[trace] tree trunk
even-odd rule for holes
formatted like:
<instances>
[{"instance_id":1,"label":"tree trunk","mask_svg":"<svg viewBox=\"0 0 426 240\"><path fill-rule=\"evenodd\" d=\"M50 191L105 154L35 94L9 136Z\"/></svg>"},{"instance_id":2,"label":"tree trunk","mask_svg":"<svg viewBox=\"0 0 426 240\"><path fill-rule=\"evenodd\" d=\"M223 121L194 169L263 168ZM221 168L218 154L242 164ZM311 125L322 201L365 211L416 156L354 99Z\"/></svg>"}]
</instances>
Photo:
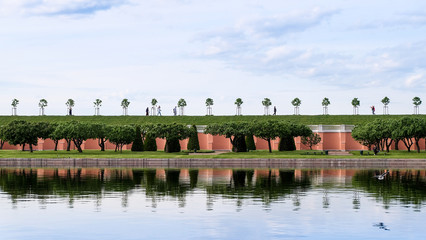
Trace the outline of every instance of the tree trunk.
<instances>
[{"instance_id":1,"label":"tree trunk","mask_svg":"<svg viewBox=\"0 0 426 240\"><path fill-rule=\"evenodd\" d=\"M65 151L70 151L71 141L72 140L66 139L67 143L67 150Z\"/></svg>"},{"instance_id":2,"label":"tree trunk","mask_svg":"<svg viewBox=\"0 0 426 240\"><path fill-rule=\"evenodd\" d=\"M99 138L98 141L98 145L100 146L101 150L101 151L105 151L105 142L103 138Z\"/></svg>"},{"instance_id":3,"label":"tree trunk","mask_svg":"<svg viewBox=\"0 0 426 240\"><path fill-rule=\"evenodd\" d=\"M25 149L25 144L26 143L22 144L22 151L26 150Z\"/></svg>"},{"instance_id":4,"label":"tree trunk","mask_svg":"<svg viewBox=\"0 0 426 240\"><path fill-rule=\"evenodd\" d=\"M82 153L83 152L81 148L81 146L83 142L83 140L77 139L73 139L73 141L75 145L77 148L78 152Z\"/></svg>"},{"instance_id":5,"label":"tree trunk","mask_svg":"<svg viewBox=\"0 0 426 240\"><path fill-rule=\"evenodd\" d=\"M420 139L419 138L415 138L415 143L417 150L418 153L420 153L420 148L419 143Z\"/></svg>"},{"instance_id":6,"label":"tree trunk","mask_svg":"<svg viewBox=\"0 0 426 240\"><path fill-rule=\"evenodd\" d=\"M399 141L401 140L397 139L395 141L395 150L399 150L399 146L397 145L399 145Z\"/></svg>"},{"instance_id":7,"label":"tree trunk","mask_svg":"<svg viewBox=\"0 0 426 240\"><path fill-rule=\"evenodd\" d=\"M389 152L390 147L392 144L393 140L391 139L390 138L390 142L388 138L386 141L386 152Z\"/></svg>"},{"instance_id":8,"label":"tree trunk","mask_svg":"<svg viewBox=\"0 0 426 240\"><path fill-rule=\"evenodd\" d=\"M5 141L1 140L0 141L0 150L2 150L4 145Z\"/></svg>"},{"instance_id":9,"label":"tree trunk","mask_svg":"<svg viewBox=\"0 0 426 240\"><path fill-rule=\"evenodd\" d=\"M57 151L57 148L59 140L54 140L55 148L54 146L54 151Z\"/></svg>"},{"instance_id":10,"label":"tree trunk","mask_svg":"<svg viewBox=\"0 0 426 240\"><path fill-rule=\"evenodd\" d=\"M271 141L270 138L267 139L268 143L269 153L272 153L271 145Z\"/></svg>"},{"instance_id":11,"label":"tree trunk","mask_svg":"<svg viewBox=\"0 0 426 240\"><path fill-rule=\"evenodd\" d=\"M30 151L32 154L33 151L32 144L29 144Z\"/></svg>"},{"instance_id":12,"label":"tree trunk","mask_svg":"<svg viewBox=\"0 0 426 240\"><path fill-rule=\"evenodd\" d=\"M407 147L408 151L409 153L410 151L410 149L413 144L412 140L410 139L404 139L402 140L405 146Z\"/></svg>"}]
</instances>

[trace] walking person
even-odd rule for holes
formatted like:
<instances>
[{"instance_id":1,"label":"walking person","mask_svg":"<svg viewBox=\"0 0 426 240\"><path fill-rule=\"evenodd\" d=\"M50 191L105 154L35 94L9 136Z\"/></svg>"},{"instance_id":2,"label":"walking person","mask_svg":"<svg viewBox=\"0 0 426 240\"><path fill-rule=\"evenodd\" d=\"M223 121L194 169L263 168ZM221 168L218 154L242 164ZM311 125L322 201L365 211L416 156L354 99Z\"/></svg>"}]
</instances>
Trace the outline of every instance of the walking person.
<instances>
[{"instance_id":1,"label":"walking person","mask_svg":"<svg viewBox=\"0 0 426 240\"><path fill-rule=\"evenodd\" d=\"M162 116L161 113L161 106L158 106L157 111L157 116Z\"/></svg>"},{"instance_id":2,"label":"walking person","mask_svg":"<svg viewBox=\"0 0 426 240\"><path fill-rule=\"evenodd\" d=\"M147 107L146 110L146 116L149 116L149 107Z\"/></svg>"},{"instance_id":3,"label":"walking person","mask_svg":"<svg viewBox=\"0 0 426 240\"><path fill-rule=\"evenodd\" d=\"M276 106L274 106L274 110L272 111L274 111L273 115L277 115L276 114L277 111Z\"/></svg>"},{"instance_id":4,"label":"walking person","mask_svg":"<svg viewBox=\"0 0 426 240\"><path fill-rule=\"evenodd\" d=\"M177 114L177 106L176 105L173 109L173 113L175 117Z\"/></svg>"},{"instance_id":5,"label":"walking person","mask_svg":"<svg viewBox=\"0 0 426 240\"><path fill-rule=\"evenodd\" d=\"M375 115L375 109L374 104L372 107L371 105L372 114Z\"/></svg>"}]
</instances>

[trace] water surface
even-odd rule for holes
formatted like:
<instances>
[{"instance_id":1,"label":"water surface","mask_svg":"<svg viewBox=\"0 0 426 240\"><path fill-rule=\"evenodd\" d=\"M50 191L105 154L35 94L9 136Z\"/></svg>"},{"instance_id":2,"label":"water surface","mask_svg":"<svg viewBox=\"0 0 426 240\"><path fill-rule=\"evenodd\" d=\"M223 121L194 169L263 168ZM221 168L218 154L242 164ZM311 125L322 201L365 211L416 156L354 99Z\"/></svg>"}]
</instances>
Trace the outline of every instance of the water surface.
<instances>
[{"instance_id":1,"label":"water surface","mask_svg":"<svg viewBox=\"0 0 426 240\"><path fill-rule=\"evenodd\" d=\"M2 168L0 172L0 239L201 239L409 239L423 239L426 232L425 226L426 170L392 170L382 181L373 176L383 173L385 169L370 170L324 169L131 169L62 168Z\"/></svg>"}]
</instances>

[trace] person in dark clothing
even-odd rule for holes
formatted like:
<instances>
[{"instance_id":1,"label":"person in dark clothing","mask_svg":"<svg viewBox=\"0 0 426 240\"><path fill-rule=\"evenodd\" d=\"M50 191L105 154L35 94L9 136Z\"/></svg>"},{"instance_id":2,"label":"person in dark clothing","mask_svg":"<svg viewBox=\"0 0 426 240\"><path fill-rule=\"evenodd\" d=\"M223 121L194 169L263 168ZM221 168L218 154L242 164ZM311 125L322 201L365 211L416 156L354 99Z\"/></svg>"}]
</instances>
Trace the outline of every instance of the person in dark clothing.
<instances>
[{"instance_id":1,"label":"person in dark clothing","mask_svg":"<svg viewBox=\"0 0 426 240\"><path fill-rule=\"evenodd\" d=\"M273 115L276 115L277 110L275 105L274 107L274 111Z\"/></svg>"},{"instance_id":2,"label":"person in dark clothing","mask_svg":"<svg viewBox=\"0 0 426 240\"><path fill-rule=\"evenodd\" d=\"M146 116L149 116L149 107L147 107L146 110Z\"/></svg>"}]
</instances>

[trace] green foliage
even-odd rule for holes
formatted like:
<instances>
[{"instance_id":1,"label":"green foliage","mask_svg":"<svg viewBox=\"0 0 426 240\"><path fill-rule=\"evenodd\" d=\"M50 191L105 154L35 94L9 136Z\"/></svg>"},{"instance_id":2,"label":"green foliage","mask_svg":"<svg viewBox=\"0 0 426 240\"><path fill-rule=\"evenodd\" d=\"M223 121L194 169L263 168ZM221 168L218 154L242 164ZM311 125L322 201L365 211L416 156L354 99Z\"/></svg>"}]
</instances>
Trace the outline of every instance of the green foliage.
<instances>
[{"instance_id":1,"label":"green foliage","mask_svg":"<svg viewBox=\"0 0 426 240\"><path fill-rule=\"evenodd\" d=\"M122 100L121 103L121 107L127 109L130 104L130 103L127 98L126 98Z\"/></svg>"},{"instance_id":2,"label":"green foliage","mask_svg":"<svg viewBox=\"0 0 426 240\"><path fill-rule=\"evenodd\" d=\"M105 145L107 132L109 132L110 126L105 125L107 124L99 123L92 123L91 126L92 137L98 140L98 144L101 149L101 151L105 151Z\"/></svg>"},{"instance_id":3,"label":"green foliage","mask_svg":"<svg viewBox=\"0 0 426 240\"><path fill-rule=\"evenodd\" d=\"M151 100L151 105L154 106L159 102L154 98Z\"/></svg>"},{"instance_id":4,"label":"green foliage","mask_svg":"<svg viewBox=\"0 0 426 240\"><path fill-rule=\"evenodd\" d=\"M420 152L419 142L421 138L426 138L426 122L424 119L412 117L404 117L395 122L395 123L392 127L393 129L392 134L393 138L397 139L401 139L409 152L411 147L415 142L418 152Z\"/></svg>"},{"instance_id":5,"label":"green foliage","mask_svg":"<svg viewBox=\"0 0 426 240\"><path fill-rule=\"evenodd\" d=\"M7 125L3 127L2 134L3 140L8 142L9 144L16 145L22 145L22 150L24 150L25 144L29 144L31 153L33 151L32 146L37 144L40 133L36 123L31 123L26 121L20 120L16 120L11 122Z\"/></svg>"},{"instance_id":6,"label":"green foliage","mask_svg":"<svg viewBox=\"0 0 426 240\"><path fill-rule=\"evenodd\" d=\"M295 144L294 137L290 135L283 135L285 136L281 136L280 138L278 150L281 151L292 151L296 150L296 146Z\"/></svg>"},{"instance_id":7,"label":"green foliage","mask_svg":"<svg viewBox=\"0 0 426 240\"><path fill-rule=\"evenodd\" d=\"M295 107L299 107L301 104L301 100L300 99L296 97L297 98L294 98L291 102L291 104Z\"/></svg>"},{"instance_id":8,"label":"green foliage","mask_svg":"<svg viewBox=\"0 0 426 240\"><path fill-rule=\"evenodd\" d=\"M145 138L144 145L144 150L147 151L157 151L157 147L156 140L155 136L152 134L148 133Z\"/></svg>"},{"instance_id":9,"label":"green foliage","mask_svg":"<svg viewBox=\"0 0 426 240\"><path fill-rule=\"evenodd\" d=\"M70 122L59 124L56 128L53 134L56 138L62 139L66 139L67 143L68 143L67 150L69 151L70 142L72 141L79 152L83 152L81 146L85 140L86 140L90 138L95 138L94 133L92 130L92 125L89 123L83 123L76 121L70 121Z\"/></svg>"},{"instance_id":10,"label":"green foliage","mask_svg":"<svg viewBox=\"0 0 426 240\"><path fill-rule=\"evenodd\" d=\"M351 102L352 106L355 107L359 107L360 105L360 100L359 102L358 98L354 98Z\"/></svg>"},{"instance_id":11,"label":"green foliage","mask_svg":"<svg viewBox=\"0 0 426 240\"><path fill-rule=\"evenodd\" d=\"M422 103L421 99L420 98L416 96L416 98L415 96L412 100L414 105L417 106L421 105Z\"/></svg>"},{"instance_id":12,"label":"green foliage","mask_svg":"<svg viewBox=\"0 0 426 240\"><path fill-rule=\"evenodd\" d=\"M102 100L98 99L97 99L93 102L94 106L94 107L98 107L102 106Z\"/></svg>"},{"instance_id":13,"label":"green foliage","mask_svg":"<svg viewBox=\"0 0 426 240\"><path fill-rule=\"evenodd\" d=\"M168 138L166 141L165 147L164 148L164 152L169 153L179 152L181 151L181 147L180 144L179 139L175 138Z\"/></svg>"},{"instance_id":14,"label":"green foliage","mask_svg":"<svg viewBox=\"0 0 426 240\"><path fill-rule=\"evenodd\" d=\"M179 100L177 104L178 107L183 107L187 106L187 105L186 101L182 98L180 99Z\"/></svg>"},{"instance_id":15,"label":"green foliage","mask_svg":"<svg viewBox=\"0 0 426 240\"><path fill-rule=\"evenodd\" d=\"M207 98L205 103L207 107L212 106L214 103L212 98Z\"/></svg>"},{"instance_id":16,"label":"green foliage","mask_svg":"<svg viewBox=\"0 0 426 240\"><path fill-rule=\"evenodd\" d=\"M240 107L243 103L242 99L241 98L237 98L234 104L238 106L236 107Z\"/></svg>"},{"instance_id":17,"label":"green foliage","mask_svg":"<svg viewBox=\"0 0 426 240\"><path fill-rule=\"evenodd\" d=\"M144 147L142 138L141 127L138 125L136 125L135 128L135 134L132 147L131 146L131 151L136 151L140 152L144 150Z\"/></svg>"},{"instance_id":18,"label":"green foliage","mask_svg":"<svg viewBox=\"0 0 426 240\"><path fill-rule=\"evenodd\" d=\"M316 133L312 133L308 136L302 136L301 139L301 143L305 145L306 146L310 147L310 150L312 150L312 146L314 146L320 143L321 141L321 137Z\"/></svg>"},{"instance_id":19,"label":"green foliage","mask_svg":"<svg viewBox=\"0 0 426 240\"><path fill-rule=\"evenodd\" d=\"M322 100L322 106L325 106L326 107L331 104L330 100L326 97Z\"/></svg>"},{"instance_id":20,"label":"green foliage","mask_svg":"<svg viewBox=\"0 0 426 240\"><path fill-rule=\"evenodd\" d=\"M75 103L76 102L72 99L68 99L66 103L65 103L67 107L74 107Z\"/></svg>"},{"instance_id":21,"label":"green foliage","mask_svg":"<svg viewBox=\"0 0 426 240\"><path fill-rule=\"evenodd\" d=\"M157 137L160 138L166 139L166 144L165 148L166 152L176 152L177 148L176 144L176 140L178 142L189 137L191 132L189 128L186 125L182 124L174 123L170 123L172 124L157 124L153 126L151 131L149 132L151 133ZM180 144L179 146L179 152L180 150Z\"/></svg>"},{"instance_id":22,"label":"green foliage","mask_svg":"<svg viewBox=\"0 0 426 240\"><path fill-rule=\"evenodd\" d=\"M272 105L272 103L270 99L268 98L264 98L263 102L262 100L262 105L266 107L268 107Z\"/></svg>"},{"instance_id":23,"label":"green foliage","mask_svg":"<svg viewBox=\"0 0 426 240\"><path fill-rule=\"evenodd\" d=\"M43 108L47 107L48 103L46 99L40 99L38 106L41 108Z\"/></svg>"},{"instance_id":24,"label":"green foliage","mask_svg":"<svg viewBox=\"0 0 426 240\"><path fill-rule=\"evenodd\" d=\"M390 99L386 96L380 101L385 105L383 106L387 106L390 102Z\"/></svg>"},{"instance_id":25,"label":"green foliage","mask_svg":"<svg viewBox=\"0 0 426 240\"><path fill-rule=\"evenodd\" d=\"M250 124L246 122L225 122L227 123L213 124L209 124L206 128L204 132L208 134L215 135L222 135L230 139L231 144L233 145L233 149L237 152L246 152L247 150L245 142L245 135L252 135Z\"/></svg>"},{"instance_id":26,"label":"green foliage","mask_svg":"<svg viewBox=\"0 0 426 240\"><path fill-rule=\"evenodd\" d=\"M19 103L19 100L17 99L13 99L11 105L11 107L12 105L15 109Z\"/></svg>"},{"instance_id":27,"label":"green foliage","mask_svg":"<svg viewBox=\"0 0 426 240\"><path fill-rule=\"evenodd\" d=\"M116 145L116 151L119 149L121 153L122 151L123 146L132 143L133 140L135 135L135 131L134 127L127 125L121 125L117 126L112 126L108 133L107 134L107 139L112 143Z\"/></svg>"},{"instance_id":28,"label":"green foliage","mask_svg":"<svg viewBox=\"0 0 426 240\"><path fill-rule=\"evenodd\" d=\"M198 134L197 130L196 125L192 125L190 134L189 139L187 146L187 149L190 150L200 150L198 135Z\"/></svg>"},{"instance_id":29,"label":"green foliage","mask_svg":"<svg viewBox=\"0 0 426 240\"><path fill-rule=\"evenodd\" d=\"M247 135L245 140L246 142L247 149L248 151L252 150L256 150L256 146L255 144L253 135Z\"/></svg>"}]
</instances>

